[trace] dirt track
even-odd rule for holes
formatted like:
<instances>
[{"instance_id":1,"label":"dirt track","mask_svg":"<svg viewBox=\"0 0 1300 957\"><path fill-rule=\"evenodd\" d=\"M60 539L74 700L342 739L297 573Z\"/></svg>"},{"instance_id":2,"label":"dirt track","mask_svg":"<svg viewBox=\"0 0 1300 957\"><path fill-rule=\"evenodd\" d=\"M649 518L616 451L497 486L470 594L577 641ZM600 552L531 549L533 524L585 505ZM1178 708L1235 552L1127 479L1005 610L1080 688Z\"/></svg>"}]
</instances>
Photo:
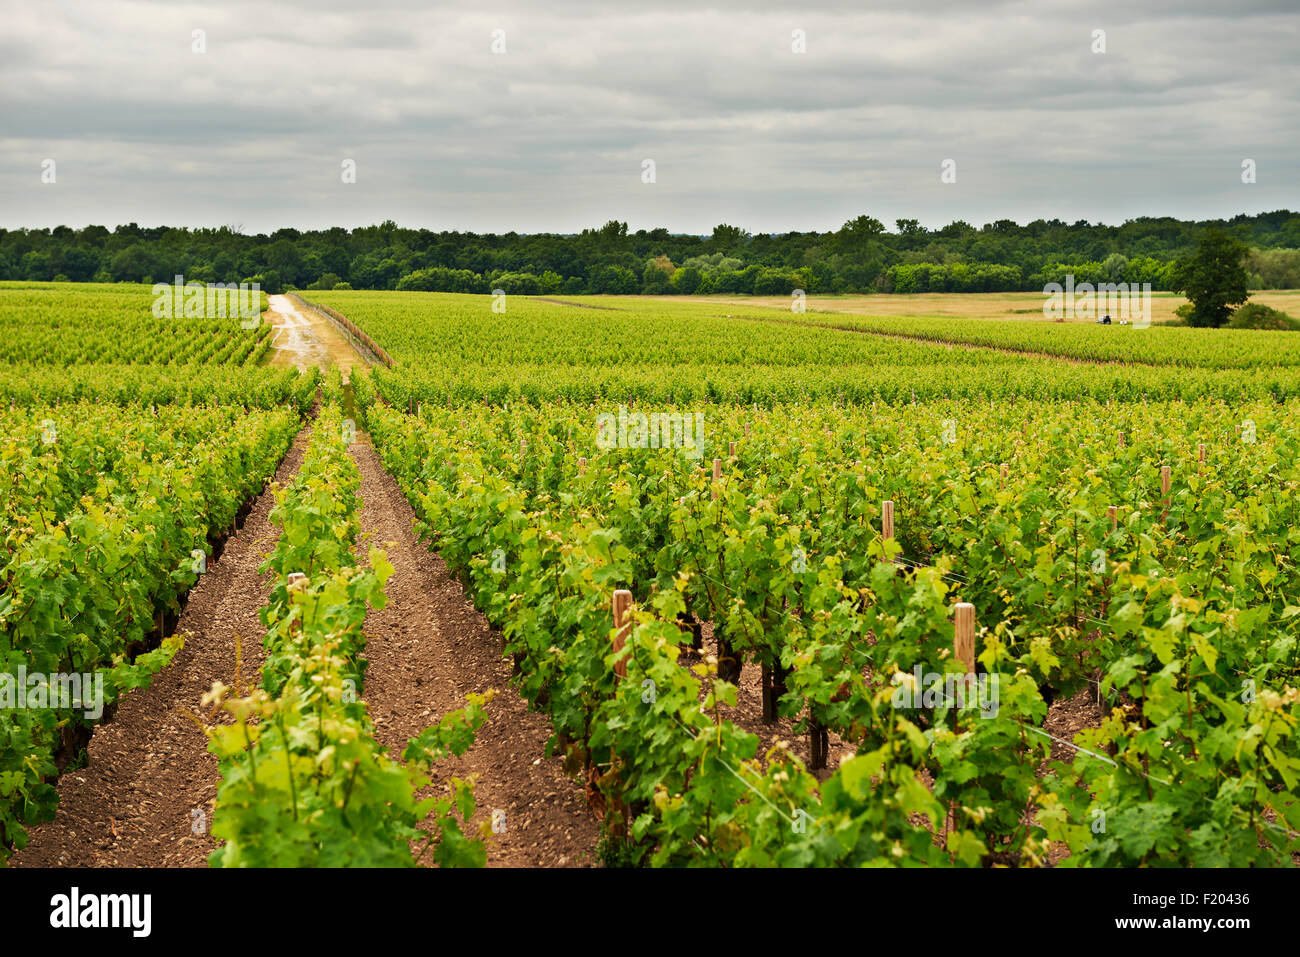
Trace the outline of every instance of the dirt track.
<instances>
[{"instance_id":1,"label":"dirt track","mask_svg":"<svg viewBox=\"0 0 1300 957\"><path fill-rule=\"evenodd\" d=\"M339 329L313 310L300 308L286 295L269 295L267 319L275 329L271 365L276 366L293 366L300 369L335 366L339 368L347 379L353 368L365 364Z\"/></svg>"},{"instance_id":2,"label":"dirt track","mask_svg":"<svg viewBox=\"0 0 1300 957\"><path fill-rule=\"evenodd\" d=\"M510 665L502 658L500 638L472 606L440 557L416 539L412 526L415 516L392 476L385 472L373 448L362 438L351 449L363 475L362 553L372 544L385 550L395 572L385 586L386 608L369 612L366 622L366 669L363 699L376 726L376 738L394 754L400 754L407 740L449 712L464 706L466 693L498 691L487 707L489 717L469 753L435 768L443 777L477 775L475 828L498 811L505 812L489 842L489 866L589 866L600 829L579 788L564 774L559 757L544 757L551 728L545 717L531 710L510 683Z\"/></svg>"}]
</instances>

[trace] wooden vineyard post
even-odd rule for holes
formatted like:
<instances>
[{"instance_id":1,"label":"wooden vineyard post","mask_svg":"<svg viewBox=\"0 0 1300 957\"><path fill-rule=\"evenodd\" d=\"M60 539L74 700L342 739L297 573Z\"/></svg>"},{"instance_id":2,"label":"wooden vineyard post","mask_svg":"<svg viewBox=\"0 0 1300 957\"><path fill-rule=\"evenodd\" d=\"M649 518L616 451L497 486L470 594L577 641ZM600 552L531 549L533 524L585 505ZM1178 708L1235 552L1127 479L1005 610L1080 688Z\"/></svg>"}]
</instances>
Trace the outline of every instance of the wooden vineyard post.
<instances>
[{"instance_id":1,"label":"wooden vineyard post","mask_svg":"<svg viewBox=\"0 0 1300 957\"><path fill-rule=\"evenodd\" d=\"M580 476L585 475L587 464L587 459L584 457L580 457L578 461L578 472Z\"/></svg>"},{"instance_id":2,"label":"wooden vineyard post","mask_svg":"<svg viewBox=\"0 0 1300 957\"><path fill-rule=\"evenodd\" d=\"M972 603L961 602L955 606L954 617L955 632L954 643L954 650L956 658L963 663L967 675L975 674L975 609Z\"/></svg>"},{"instance_id":3,"label":"wooden vineyard post","mask_svg":"<svg viewBox=\"0 0 1300 957\"><path fill-rule=\"evenodd\" d=\"M610 795L607 819L613 832L626 839L629 819L628 810L620 798L623 786L619 772L620 763L616 756L607 774L607 779L610 783ZM632 624L630 613L632 602L632 592L627 589L616 589L612 597L612 614L615 631L612 640L613 649L616 654L622 651L631 632ZM616 684L627 677L626 659L615 662L614 669ZM589 787L594 791L598 774L588 758Z\"/></svg>"},{"instance_id":4,"label":"wooden vineyard post","mask_svg":"<svg viewBox=\"0 0 1300 957\"><path fill-rule=\"evenodd\" d=\"M719 483L721 482L722 472L721 459L715 458L713 461L713 482L712 497L716 501L719 497Z\"/></svg>"},{"instance_id":5,"label":"wooden vineyard post","mask_svg":"<svg viewBox=\"0 0 1300 957\"><path fill-rule=\"evenodd\" d=\"M527 444L525 440L521 439L519 443L519 451L521 458L526 457Z\"/></svg>"},{"instance_id":6,"label":"wooden vineyard post","mask_svg":"<svg viewBox=\"0 0 1300 957\"><path fill-rule=\"evenodd\" d=\"M736 458L736 443L733 441L729 441L729 448L728 457L733 460Z\"/></svg>"},{"instance_id":7,"label":"wooden vineyard post","mask_svg":"<svg viewBox=\"0 0 1300 957\"><path fill-rule=\"evenodd\" d=\"M961 602L954 607L954 656L962 663L965 673L962 680L960 701L969 702L976 689L975 680L975 611L973 603ZM956 800L949 802L947 818L945 825L947 831L951 832L956 826ZM959 714L954 700L953 723L954 731L959 728Z\"/></svg>"},{"instance_id":8,"label":"wooden vineyard post","mask_svg":"<svg viewBox=\"0 0 1300 957\"><path fill-rule=\"evenodd\" d=\"M1008 477L1009 471L1008 465L1006 463L1002 463L1000 467L1000 488L1004 488Z\"/></svg>"},{"instance_id":9,"label":"wooden vineyard post","mask_svg":"<svg viewBox=\"0 0 1300 957\"><path fill-rule=\"evenodd\" d=\"M1125 439L1123 431L1118 431L1117 436L1118 448L1123 449L1125 446Z\"/></svg>"},{"instance_id":10,"label":"wooden vineyard post","mask_svg":"<svg viewBox=\"0 0 1300 957\"><path fill-rule=\"evenodd\" d=\"M1198 443L1198 472L1203 472L1206 459L1206 447L1205 443Z\"/></svg>"},{"instance_id":11,"label":"wooden vineyard post","mask_svg":"<svg viewBox=\"0 0 1300 957\"><path fill-rule=\"evenodd\" d=\"M613 639L613 647L615 654L622 650L631 631L631 623L629 615L632 602L632 594L630 590L624 589L617 589L613 595L613 623L616 630ZM626 660L621 660L615 663L614 669L616 678L620 680L626 677Z\"/></svg>"},{"instance_id":12,"label":"wooden vineyard post","mask_svg":"<svg viewBox=\"0 0 1300 957\"><path fill-rule=\"evenodd\" d=\"M976 691L975 676L975 609L973 603L961 602L954 607L954 657L963 665L962 690L961 702L969 702ZM954 731L959 727L959 714L954 709L953 720Z\"/></svg>"},{"instance_id":13,"label":"wooden vineyard post","mask_svg":"<svg viewBox=\"0 0 1300 957\"><path fill-rule=\"evenodd\" d=\"M1171 468L1168 466L1161 466L1161 474L1162 509L1161 522L1163 525L1166 521L1170 503L1171 477Z\"/></svg>"},{"instance_id":14,"label":"wooden vineyard post","mask_svg":"<svg viewBox=\"0 0 1300 957\"><path fill-rule=\"evenodd\" d=\"M1108 506L1107 513L1111 521L1111 531L1114 532L1117 527L1118 508L1115 506Z\"/></svg>"},{"instance_id":15,"label":"wooden vineyard post","mask_svg":"<svg viewBox=\"0 0 1300 957\"><path fill-rule=\"evenodd\" d=\"M751 434L751 423L746 420L744 429L746 438L749 438Z\"/></svg>"}]
</instances>

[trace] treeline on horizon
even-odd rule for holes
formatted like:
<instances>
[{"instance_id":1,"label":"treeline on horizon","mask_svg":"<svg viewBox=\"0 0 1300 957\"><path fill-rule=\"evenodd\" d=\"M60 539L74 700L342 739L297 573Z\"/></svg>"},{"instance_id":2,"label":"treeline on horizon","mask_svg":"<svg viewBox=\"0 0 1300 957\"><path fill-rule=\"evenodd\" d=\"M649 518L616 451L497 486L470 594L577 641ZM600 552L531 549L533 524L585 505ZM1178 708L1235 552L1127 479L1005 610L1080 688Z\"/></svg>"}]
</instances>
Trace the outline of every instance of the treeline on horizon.
<instances>
[{"instance_id":1,"label":"treeline on horizon","mask_svg":"<svg viewBox=\"0 0 1300 957\"><path fill-rule=\"evenodd\" d=\"M36 281L171 282L176 275L199 282L259 282L264 290L353 288L524 294L720 294L788 295L797 288L809 294L1037 291L1072 274L1077 282L1151 283L1153 290L1169 290L1173 263L1192 252L1204 228L1220 226L1251 249L1245 264L1252 289L1300 288L1300 214L1280 211L1195 222L1170 218L1138 218L1117 226L1037 220L1022 226L1004 219L978 228L961 221L930 231L914 220L896 220L893 233L872 216L858 216L836 231L753 235L734 225L718 225L709 236L673 234L664 228L632 232L618 220L577 234L481 234L400 228L391 220L375 226L247 235L233 228L105 227L0 230L0 279Z\"/></svg>"}]
</instances>

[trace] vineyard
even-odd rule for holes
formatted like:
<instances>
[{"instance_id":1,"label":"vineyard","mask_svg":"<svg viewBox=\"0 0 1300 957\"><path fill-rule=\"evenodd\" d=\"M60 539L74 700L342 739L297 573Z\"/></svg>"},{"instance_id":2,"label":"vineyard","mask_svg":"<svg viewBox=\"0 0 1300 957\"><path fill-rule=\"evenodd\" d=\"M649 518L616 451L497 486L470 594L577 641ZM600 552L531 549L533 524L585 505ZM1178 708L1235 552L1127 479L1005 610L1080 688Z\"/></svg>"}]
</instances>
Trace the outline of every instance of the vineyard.
<instances>
[{"instance_id":1,"label":"vineyard","mask_svg":"<svg viewBox=\"0 0 1300 957\"><path fill-rule=\"evenodd\" d=\"M183 641L171 632L182 598L240 523L247 501L263 487L288 449L317 388L317 376L262 372L256 362L269 346L269 329L242 330L238 319L155 321L147 287L101 288L7 284L0 291L0 323L6 335L0 375L0 449L4 462L4 573L0 602L6 682L0 741L0 840L6 848L24 846L28 825L49 818L57 803L56 774L79 757L93 727L131 689L143 686L171 661ZM63 694L56 675L77 678L74 695Z\"/></svg>"},{"instance_id":2,"label":"vineyard","mask_svg":"<svg viewBox=\"0 0 1300 957\"><path fill-rule=\"evenodd\" d=\"M1300 848L1300 515L1300 352L1287 333L861 315L705 302L339 291L300 294L361 331L383 359L350 374L271 366L281 340L271 322L154 316L148 286L0 283L0 453L4 459L5 546L0 614L6 673L102 676L104 710L76 701L0 702L0 850L16 865L103 861L68 837L73 820L117 847L120 820L89 797L122 791L95 762L130 769L132 734L150 735L148 713L175 713L185 755L149 774L186 797L142 824L133 862L174 863L154 848L186 845L184 863L237 866L484 866L552 841L527 862L623 866L1294 867ZM436 675L393 668L435 641L447 670L473 653L493 660L434 694ZM240 629L201 617L230 562L243 562ZM411 587L424 576L443 576L464 607L438 603L432 623ZM375 535L395 520L410 527L410 542Z\"/></svg>"}]
</instances>

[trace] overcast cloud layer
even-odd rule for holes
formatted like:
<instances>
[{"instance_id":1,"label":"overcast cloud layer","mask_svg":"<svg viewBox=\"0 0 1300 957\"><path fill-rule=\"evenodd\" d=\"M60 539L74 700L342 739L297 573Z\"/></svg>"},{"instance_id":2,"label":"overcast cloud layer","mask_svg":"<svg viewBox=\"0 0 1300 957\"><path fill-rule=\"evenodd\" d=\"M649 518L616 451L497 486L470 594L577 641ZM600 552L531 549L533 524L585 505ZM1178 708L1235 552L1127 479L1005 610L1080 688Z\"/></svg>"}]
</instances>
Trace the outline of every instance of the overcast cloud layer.
<instances>
[{"instance_id":1,"label":"overcast cloud layer","mask_svg":"<svg viewBox=\"0 0 1300 957\"><path fill-rule=\"evenodd\" d=\"M1146 214L1206 218L1300 206L1300 3L1289 0L1111 2L934 0L739 4L580 2L427 4L389 1L204 3L98 2L6 4L0 38L0 227L114 224L241 225L245 231L363 225L394 218L402 226L506 232L571 232L615 218L638 227L707 234L720 221L758 232L834 229L856 214L919 218L926 226L1042 218L1118 222ZM1256 161L1257 183L1242 184L1241 163ZM356 161L357 183L341 182L343 160ZM41 183L41 163L56 161L56 183ZM939 181L945 159L956 161L956 183ZM792 53L793 30L805 31L807 53ZM656 163L656 183L641 182L645 158ZM206 53L191 52L196 28L206 32ZM493 30L504 30L506 53L492 53ZM1105 30L1106 53L1091 52L1096 29Z\"/></svg>"}]
</instances>

